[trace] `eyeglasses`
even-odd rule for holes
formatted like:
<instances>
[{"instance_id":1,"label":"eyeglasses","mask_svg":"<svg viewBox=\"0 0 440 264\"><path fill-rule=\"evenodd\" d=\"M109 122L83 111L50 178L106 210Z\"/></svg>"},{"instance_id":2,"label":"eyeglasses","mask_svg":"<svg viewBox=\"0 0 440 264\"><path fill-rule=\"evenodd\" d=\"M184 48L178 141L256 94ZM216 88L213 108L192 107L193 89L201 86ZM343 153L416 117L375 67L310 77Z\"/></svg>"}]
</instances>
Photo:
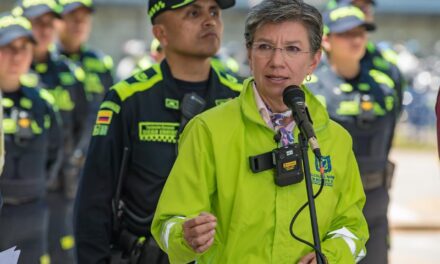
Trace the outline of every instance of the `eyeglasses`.
<instances>
[{"instance_id":1,"label":"eyeglasses","mask_svg":"<svg viewBox=\"0 0 440 264\"><path fill-rule=\"evenodd\" d=\"M275 52L276 50L280 50L280 51L284 57L286 56L290 58L294 58L301 54L303 54L312 53L309 51L303 51L299 48L296 46L286 46L283 48L276 47L270 44L264 43L253 43L252 46L256 56L267 58L271 57Z\"/></svg>"}]
</instances>

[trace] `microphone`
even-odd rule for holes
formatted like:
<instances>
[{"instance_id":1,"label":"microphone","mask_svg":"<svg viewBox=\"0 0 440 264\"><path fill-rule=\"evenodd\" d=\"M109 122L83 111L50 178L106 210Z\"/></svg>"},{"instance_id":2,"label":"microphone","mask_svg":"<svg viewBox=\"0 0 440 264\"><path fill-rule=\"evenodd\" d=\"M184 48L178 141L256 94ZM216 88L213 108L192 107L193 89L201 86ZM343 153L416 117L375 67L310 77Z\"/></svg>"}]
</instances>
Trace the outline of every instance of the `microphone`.
<instances>
[{"instance_id":1,"label":"microphone","mask_svg":"<svg viewBox=\"0 0 440 264\"><path fill-rule=\"evenodd\" d=\"M285 105L289 107L292 111L293 118L301 131L307 140L316 157L321 158L321 154L317 139L315 133L313 129L311 118L307 108L305 104L305 95L301 88L295 85L291 85L284 89L283 94L283 101Z\"/></svg>"},{"instance_id":2,"label":"microphone","mask_svg":"<svg viewBox=\"0 0 440 264\"><path fill-rule=\"evenodd\" d=\"M181 121L179 129L179 132L182 132L188 121L196 115L202 112L205 107L206 103L204 99L199 96L194 92L186 94L185 94L183 99L181 103L181 115L182 113Z\"/></svg>"}]
</instances>

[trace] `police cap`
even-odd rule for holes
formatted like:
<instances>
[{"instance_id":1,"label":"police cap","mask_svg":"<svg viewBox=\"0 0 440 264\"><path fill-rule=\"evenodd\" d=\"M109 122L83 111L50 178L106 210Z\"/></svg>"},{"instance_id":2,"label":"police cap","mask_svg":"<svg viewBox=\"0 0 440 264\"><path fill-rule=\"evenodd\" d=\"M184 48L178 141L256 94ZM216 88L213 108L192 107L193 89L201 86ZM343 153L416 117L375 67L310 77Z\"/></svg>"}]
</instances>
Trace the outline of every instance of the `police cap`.
<instances>
[{"instance_id":1,"label":"police cap","mask_svg":"<svg viewBox=\"0 0 440 264\"><path fill-rule=\"evenodd\" d=\"M350 4L355 0L337 0L335 1L339 4ZM374 5L376 4L375 0L367 0L370 2Z\"/></svg>"},{"instance_id":2,"label":"police cap","mask_svg":"<svg viewBox=\"0 0 440 264\"><path fill-rule=\"evenodd\" d=\"M0 16L0 46L5 46L9 44L15 40L22 37L27 37L31 42L36 43L32 33L31 27L31 23L25 18L21 16L15 16L10 13L2 13Z\"/></svg>"},{"instance_id":3,"label":"police cap","mask_svg":"<svg viewBox=\"0 0 440 264\"><path fill-rule=\"evenodd\" d=\"M79 8L83 7L93 12L95 11L95 6L93 2L93 0L59 0L59 2L62 7L62 13L60 14L64 15L69 13Z\"/></svg>"},{"instance_id":4,"label":"police cap","mask_svg":"<svg viewBox=\"0 0 440 264\"><path fill-rule=\"evenodd\" d=\"M197 0L149 0L148 10L148 14L151 19L152 24L153 22L155 17L156 17L163 12L169 10L173 10L178 9L191 4L195 2ZM235 0L216 0L217 3L221 9L226 9L231 7L235 5Z\"/></svg>"},{"instance_id":5,"label":"police cap","mask_svg":"<svg viewBox=\"0 0 440 264\"><path fill-rule=\"evenodd\" d=\"M325 12L323 16L323 21L325 25L324 34L333 33L340 33L348 31L359 26L364 26L367 31L371 31L375 28L373 24L366 22L364 13L358 8L354 6L350 5L339 5L335 8Z\"/></svg>"},{"instance_id":6,"label":"police cap","mask_svg":"<svg viewBox=\"0 0 440 264\"><path fill-rule=\"evenodd\" d=\"M56 0L19 0L17 7L13 11L14 15L21 15L29 19L37 18L38 17L44 15L48 13L52 13L58 18L60 18L60 13L61 9Z\"/></svg>"}]
</instances>

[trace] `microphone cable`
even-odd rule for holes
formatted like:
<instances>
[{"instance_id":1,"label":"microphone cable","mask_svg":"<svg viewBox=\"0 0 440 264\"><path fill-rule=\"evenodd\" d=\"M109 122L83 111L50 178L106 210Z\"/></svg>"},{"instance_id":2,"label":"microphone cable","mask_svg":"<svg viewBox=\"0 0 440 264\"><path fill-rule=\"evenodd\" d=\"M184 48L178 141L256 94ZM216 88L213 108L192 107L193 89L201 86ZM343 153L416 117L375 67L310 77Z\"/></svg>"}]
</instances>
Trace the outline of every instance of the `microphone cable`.
<instances>
[{"instance_id":1,"label":"microphone cable","mask_svg":"<svg viewBox=\"0 0 440 264\"><path fill-rule=\"evenodd\" d=\"M306 240L299 237L295 234L293 230L293 226L295 222L300 214L308 205L308 201L300 207L293 217L290 223L289 230L291 236L296 240L311 247L318 255L323 263L327 263L326 259L323 253L315 247L313 243L311 243ZM319 161L320 167L321 182L320 187L316 194L312 195L314 200L321 194L324 184L324 176L325 178L324 168L322 162L322 157L317 157Z\"/></svg>"}]
</instances>

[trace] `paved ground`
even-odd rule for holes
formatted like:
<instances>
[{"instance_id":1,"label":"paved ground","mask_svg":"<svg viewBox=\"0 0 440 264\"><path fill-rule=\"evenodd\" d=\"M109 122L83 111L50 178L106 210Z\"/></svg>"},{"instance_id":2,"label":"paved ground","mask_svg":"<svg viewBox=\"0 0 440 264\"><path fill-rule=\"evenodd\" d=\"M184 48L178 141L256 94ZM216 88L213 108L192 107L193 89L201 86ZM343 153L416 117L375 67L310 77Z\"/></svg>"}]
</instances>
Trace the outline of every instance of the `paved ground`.
<instances>
[{"instance_id":1,"label":"paved ground","mask_svg":"<svg viewBox=\"0 0 440 264\"><path fill-rule=\"evenodd\" d=\"M413 151L397 149L392 152L391 159L397 163L397 169L391 191L391 202L389 215L392 231L391 238L392 248L390 254L390 264L436 264L440 263L440 168L437 153L433 151Z\"/></svg>"}]
</instances>

